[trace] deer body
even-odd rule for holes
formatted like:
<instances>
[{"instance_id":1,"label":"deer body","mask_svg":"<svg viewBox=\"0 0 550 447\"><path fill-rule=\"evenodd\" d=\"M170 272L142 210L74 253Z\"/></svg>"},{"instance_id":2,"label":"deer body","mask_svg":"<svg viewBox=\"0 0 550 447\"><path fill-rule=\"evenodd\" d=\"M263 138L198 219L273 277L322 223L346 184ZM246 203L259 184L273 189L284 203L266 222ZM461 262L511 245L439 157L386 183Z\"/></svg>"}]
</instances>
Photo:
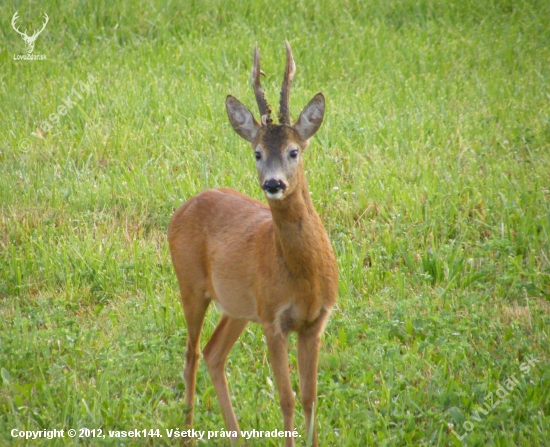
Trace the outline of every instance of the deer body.
<instances>
[{"instance_id":1,"label":"deer body","mask_svg":"<svg viewBox=\"0 0 550 447\"><path fill-rule=\"evenodd\" d=\"M293 432L294 396L289 377L287 346L288 333L298 332L298 362L301 396L308 430L312 421L316 390L317 361L321 334L337 295L338 272L331 244L310 198L301 160L309 139L321 125L324 109L324 98L319 94L306 106L295 126L290 126L283 115L281 125L271 124L269 114L262 114L262 124L258 123L244 106L230 95L226 102L229 119L235 130L251 143L256 155L260 183L266 194L268 205L229 189L207 190L192 198L176 211L169 225L170 251L178 280L188 331L185 373L186 388L187 422L191 424L199 351L200 333L206 310L211 301L216 302L222 312L222 318L203 352L228 429L240 432L230 401L224 367L229 352L249 321L259 322L263 327L283 414L285 431ZM293 73L292 55L287 42L287 89L282 95L288 102L288 91ZM270 111L257 82L255 89L261 111ZM256 49L253 82L259 75L259 55ZM293 437L286 437L286 446L294 446ZM317 445L315 430L313 445Z\"/></svg>"}]
</instances>

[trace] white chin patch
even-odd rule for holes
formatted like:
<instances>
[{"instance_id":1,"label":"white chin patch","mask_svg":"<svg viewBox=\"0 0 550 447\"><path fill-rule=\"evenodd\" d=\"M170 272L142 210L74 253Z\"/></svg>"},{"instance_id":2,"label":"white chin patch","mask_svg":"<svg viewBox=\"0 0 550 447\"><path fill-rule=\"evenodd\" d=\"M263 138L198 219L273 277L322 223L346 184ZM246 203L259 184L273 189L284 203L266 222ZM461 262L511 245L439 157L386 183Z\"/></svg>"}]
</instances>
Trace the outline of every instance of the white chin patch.
<instances>
[{"instance_id":1,"label":"white chin patch","mask_svg":"<svg viewBox=\"0 0 550 447\"><path fill-rule=\"evenodd\" d=\"M276 200L280 199L283 195L284 192L280 190L275 194L265 191L265 194L269 199Z\"/></svg>"}]
</instances>

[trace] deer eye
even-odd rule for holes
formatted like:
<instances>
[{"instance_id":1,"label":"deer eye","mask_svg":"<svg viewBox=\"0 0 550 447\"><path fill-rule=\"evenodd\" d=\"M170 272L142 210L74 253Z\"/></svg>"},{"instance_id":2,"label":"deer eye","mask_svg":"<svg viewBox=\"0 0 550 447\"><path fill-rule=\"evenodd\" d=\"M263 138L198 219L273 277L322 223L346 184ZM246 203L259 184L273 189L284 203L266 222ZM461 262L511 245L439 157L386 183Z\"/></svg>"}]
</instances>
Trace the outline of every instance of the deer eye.
<instances>
[{"instance_id":1,"label":"deer eye","mask_svg":"<svg viewBox=\"0 0 550 447\"><path fill-rule=\"evenodd\" d=\"M295 159L298 157L298 150L294 149L289 152L289 154L290 158Z\"/></svg>"},{"instance_id":2,"label":"deer eye","mask_svg":"<svg viewBox=\"0 0 550 447\"><path fill-rule=\"evenodd\" d=\"M262 156L260 151L255 151L255 156L256 160L260 160Z\"/></svg>"}]
</instances>

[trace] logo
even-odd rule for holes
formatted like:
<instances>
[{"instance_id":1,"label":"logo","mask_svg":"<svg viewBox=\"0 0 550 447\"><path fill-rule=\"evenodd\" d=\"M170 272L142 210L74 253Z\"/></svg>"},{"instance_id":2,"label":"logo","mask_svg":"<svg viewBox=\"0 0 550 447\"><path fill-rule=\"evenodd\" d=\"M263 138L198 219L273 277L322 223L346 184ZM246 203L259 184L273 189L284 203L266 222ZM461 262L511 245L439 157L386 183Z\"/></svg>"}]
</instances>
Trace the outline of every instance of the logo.
<instances>
[{"instance_id":1,"label":"logo","mask_svg":"<svg viewBox=\"0 0 550 447\"><path fill-rule=\"evenodd\" d=\"M44 14L44 18L45 20L41 29L33 32L33 33L30 37L27 33L27 31L25 28L25 32L21 32L16 24L18 17L18 10L13 16L11 23L13 28L23 39L27 53L26 55L14 55L14 60L35 60L37 59L42 60L46 59L46 55L33 55L34 48L36 40L45 28L49 20L48 14Z\"/></svg>"}]
</instances>

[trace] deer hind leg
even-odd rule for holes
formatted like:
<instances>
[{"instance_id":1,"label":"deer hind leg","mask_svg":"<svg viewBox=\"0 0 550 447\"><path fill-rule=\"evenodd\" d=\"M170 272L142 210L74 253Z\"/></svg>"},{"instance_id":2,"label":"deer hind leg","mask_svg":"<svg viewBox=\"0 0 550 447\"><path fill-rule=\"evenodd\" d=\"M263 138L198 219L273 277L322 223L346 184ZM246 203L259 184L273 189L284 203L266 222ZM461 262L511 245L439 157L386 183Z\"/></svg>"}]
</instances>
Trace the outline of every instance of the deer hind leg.
<instances>
[{"instance_id":1,"label":"deer hind leg","mask_svg":"<svg viewBox=\"0 0 550 447\"><path fill-rule=\"evenodd\" d=\"M184 370L185 388L186 422L187 426L192 426L194 414L194 402L196 383L196 377L199 359L200 359L200 336L206 311L208 307L210 300L204 297L198 301L193 293L185 293L182 287L181 294L184 312L188 332L187 341L185 366Z\"/></svg>"},{"instance_id":2,"label":"deer hind leg","mask_svg":"<svg viewBox=\"0 0 550 447\"><path fill-rule=\"evenodd\" d=\"M208 368L227 427L229 431L235 431L240 434L239 428L231 403L225 371L225 366L226 360L232 348L245 328L248 322L247 320L232 318L224 314L203 351L204 358ZM238 438L232 438L233 445L237 443Z\"/></svg>"}]
</instances>

